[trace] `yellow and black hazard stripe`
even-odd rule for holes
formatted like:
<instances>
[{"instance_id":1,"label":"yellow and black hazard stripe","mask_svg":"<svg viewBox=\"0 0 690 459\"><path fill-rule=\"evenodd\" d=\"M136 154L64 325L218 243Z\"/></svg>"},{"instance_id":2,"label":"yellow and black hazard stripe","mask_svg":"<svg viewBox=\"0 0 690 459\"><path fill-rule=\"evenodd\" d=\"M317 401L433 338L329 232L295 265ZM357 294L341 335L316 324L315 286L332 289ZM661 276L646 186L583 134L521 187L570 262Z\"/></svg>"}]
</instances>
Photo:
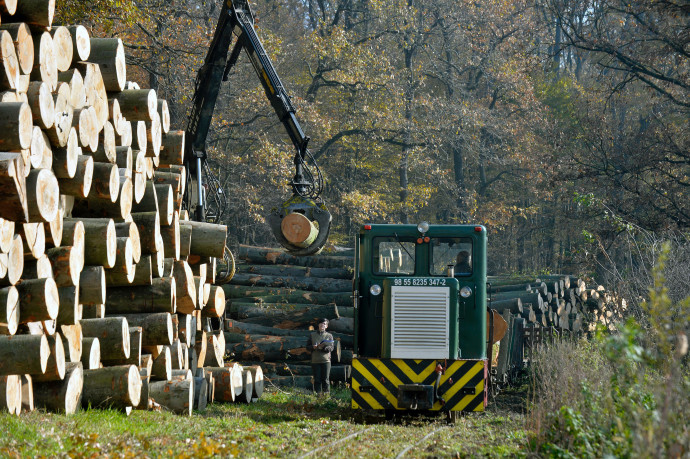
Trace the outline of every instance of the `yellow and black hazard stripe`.
<instances>
[{"instance_id":1,"label":"yellow and black hazard stripe","mask_svg":"<svg viewBox=\"0 0 690 459\"><path fill-rule=\"evenodd\" d=\"M488 375L487 360L479 360L390 359L354 358L352 364L352 407L358 409L371 409L376 410L397 409L398 385L414 384L434 385L436 381L435 369L438 363L447 368L441 378L438 393L445 403L437 400L431 410L456 411L483 411L486 405L486 379Z\"/></svg>"}]
</instances>

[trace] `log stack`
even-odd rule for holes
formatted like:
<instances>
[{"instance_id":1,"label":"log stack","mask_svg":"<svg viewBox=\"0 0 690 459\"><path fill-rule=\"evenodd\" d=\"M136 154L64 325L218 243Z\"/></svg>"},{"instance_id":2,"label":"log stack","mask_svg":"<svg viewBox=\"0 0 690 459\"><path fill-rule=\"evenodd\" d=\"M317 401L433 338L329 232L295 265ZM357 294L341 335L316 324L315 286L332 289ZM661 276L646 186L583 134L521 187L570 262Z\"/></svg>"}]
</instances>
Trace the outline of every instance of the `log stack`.
<instances>
[{"instance_id":1,"label":"log stack","mask_svg":"<svg viewBox=\"0 0 690 459\"><path fill-rule=\"evenodd\" d=\"M48 0L0 2L0 189L0 390L6 394L4 409L14 413L35 407L69 413L83 407L112 407L126 411L158 405L189 414L200 384L208 390L211 380L202 369L208 355L214 354L213 366L223 366L224 337L201 330L205 321L222 316L225 308L224 291L216 284L217 259L225 257L226 226L189 221L182 205L186 174L183 164L185 131L169 131L167 103L154 92L127 80L124 49L121 39L91 37L84 26L53 26L54 1ZM174 379L172 370L199 370L200 381L195 389L195 378Z\"/></svg>"},{"instance_id":2,"label":"log stack","mask_svg":"<svg viewBox=\"0 0 690 459\"><path fill-rule=\"evenodd\" d=\"M354 311L352 297L353 257L334 254L309 257L294 257L278 249L240 245L237 272L231 281L223 286L227 300L225 331L226 355L236 361L261 367L266 378L275 385L313 389L310 355L306 348L311 331L315 329L317 320L323 316L329 319L329 331L337 342L332 357L331 382L344 383L349 382L354 339Z\"/></svg>"}]
</instances>

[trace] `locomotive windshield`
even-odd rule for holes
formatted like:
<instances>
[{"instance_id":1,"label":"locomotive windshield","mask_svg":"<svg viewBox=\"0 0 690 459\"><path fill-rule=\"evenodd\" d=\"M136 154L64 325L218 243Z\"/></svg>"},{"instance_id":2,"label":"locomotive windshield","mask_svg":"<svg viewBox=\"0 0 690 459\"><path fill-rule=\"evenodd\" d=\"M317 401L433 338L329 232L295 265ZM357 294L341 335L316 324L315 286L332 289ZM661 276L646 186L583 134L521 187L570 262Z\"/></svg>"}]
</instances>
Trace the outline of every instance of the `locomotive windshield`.
<instances>
[{"instance_id":1,"label":"locomotive windshield","mask_svg":"<svg viewBox=\"0 0 690 459\"><path fill-rule=\"evenodd\" d=\"M373 240L373 265L376 274L393 275L397 275L401 274L408 275L414 274L415 268L414 254L415 252L415 239L408 237L375 237Z\"/></svg>"},{"instance_id":2,"label":"locomotive windshield","mask_svg":"<svg viewBox=\"0 0 690 459\"><path fill-rule=\"evenodd\" d=\"M455 270L456 277L471 276L473 271L472 266L473 262L472 257L472 240L469 238L462 238L445 237L441 238L431 238L430 274L435 275L446 275L447 271L449 265L453 265Z\"/></svg>"}]
</instances>

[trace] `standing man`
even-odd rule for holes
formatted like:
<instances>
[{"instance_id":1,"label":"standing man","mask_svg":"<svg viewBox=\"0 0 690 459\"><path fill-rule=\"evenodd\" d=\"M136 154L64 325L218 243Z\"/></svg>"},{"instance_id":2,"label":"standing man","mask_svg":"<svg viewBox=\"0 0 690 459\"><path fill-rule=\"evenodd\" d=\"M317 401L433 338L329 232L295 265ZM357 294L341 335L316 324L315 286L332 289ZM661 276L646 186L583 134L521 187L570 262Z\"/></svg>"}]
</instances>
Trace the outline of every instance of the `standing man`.
<instances>
[{"instance_id":1,"label":"standing man","mask_svg":"<svg viewBox=\"0 0 690 459\"><path fill-rule=\"evenodd\" d=\"M326 332L329 322L327 318L323 318L318 320L318 330L311 333L308 347L312 352L311 362L312 366L315 389L317 394L326 393L330 393L329 379L331 364L331 359L330 354L334 348L334 340L331 334Z\"/></svg>"}]
</instances>

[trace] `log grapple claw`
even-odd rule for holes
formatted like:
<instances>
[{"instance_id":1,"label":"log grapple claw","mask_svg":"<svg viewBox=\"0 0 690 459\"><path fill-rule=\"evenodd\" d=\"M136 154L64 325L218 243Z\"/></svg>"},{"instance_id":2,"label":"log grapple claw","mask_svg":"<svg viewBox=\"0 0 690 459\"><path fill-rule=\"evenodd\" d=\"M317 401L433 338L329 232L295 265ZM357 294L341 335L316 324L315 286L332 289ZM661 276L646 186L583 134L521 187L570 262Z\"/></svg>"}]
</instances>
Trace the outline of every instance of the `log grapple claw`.
<instances>
[{"instance_id":1,"label":"log grapple claw","mask_svg":"<svg viewBox=\"0 0 690 459\"><path fill-rule=\"evenodd\" d=\"M280 245L285 248L288 253L295 256L308 256L318 254L326 243L329 235L332 217L322 202L318 202L310 198L300 196L296 194L286 201L281 204L277 207L273 208L267 218L269 226ZM305 247L301 247L294 244L287 240L283 233L281 225L284 218L291 213L299 213L305 216L314 226L318 228L318 233L314 241Z\"/></svg>"}]
</instances>

